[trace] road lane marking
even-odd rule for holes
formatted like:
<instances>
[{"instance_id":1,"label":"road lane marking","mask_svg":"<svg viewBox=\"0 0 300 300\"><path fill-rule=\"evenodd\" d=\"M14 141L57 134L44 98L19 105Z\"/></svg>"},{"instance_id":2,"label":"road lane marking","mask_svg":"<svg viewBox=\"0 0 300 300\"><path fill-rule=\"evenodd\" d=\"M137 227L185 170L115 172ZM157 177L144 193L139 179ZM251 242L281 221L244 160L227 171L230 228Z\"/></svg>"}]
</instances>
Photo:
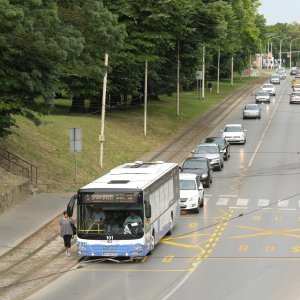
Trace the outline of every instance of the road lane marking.
<instances>
[{"instance_id":1,"label":"road lane marking","mask_svg":"<svg viewBox=\"0 0 300 300\"><path fill-rule=\"evenodd\" d=\"M233 239L248 238L263 236L270 235L275 235L291 237L300 239L300 234L293 234L300 232L300 228L297 228L285 230L272 230L247 226L235 226L238 228L250 230L257 232L258 233L253 233L236 236L234 236L228 237Z\"/></svg>"},{"instance_id":2,"label":"road lane marking","mask_svg":"<svg viewBox=\"0 0 300 300\"><path fill-rule=\"evenodd\" d=\"M256 155L259 149L267 131L276 112L279 105L280 101L282 97L285 92L286 88L284 88L283 91L282 91L277 103L276 104L275 108L272 114L264 131L256 148L252 156L248 165L248 167L252 167L251 166Z\"/></svg>"},{"instance_id":3,"label":"road lane marking","mask_svg":"<svg viewBox=\"0 0 300 300\"><path fill-rule=\"evenodd\" d=\"M258 202L258 206L260 207L264 207L269 205L270 201L271 200L265 199L259 199Z\"/></svg>"},{"instance_id":4,"label":"road lane marking","mask_svg":"<svg viewBox=\"0 0 300 300\"><path fill-rule=\"evenodd\" d=\"M247 205L249 201L249 199L245 199L239 198L236 203L237 206L247 206Z\"/></svg>"},{"instance_id":5,"label":"road lane marking","mask_svg":"<svg viewBox=\"0 0 300 300\"><path fill-rule=\"evenodd\" d=\"M166 300L173 296L176 291L185 283L197 268L198 268L202 261L202 258L205 259L209 258L209 254L211 254L213 250L213 249L217 244L218 239L219 241L219 237L217 238L213 238L215 241L210 244L209 243L205 245L206 250L205 251L201 250L201 252L195 257L199 258L196 260L198 261L193 263L189 270L190 272L184 275L183 279L179 282L178 282L176 286L167 293L162 299L162 300ZM226 221L219 225L215 227L215 229L213 233L218 234L219 231L223 232L225 228L228 224L228 220L232 217L233 211L227 214L227 216Z\"/></svg>"},{"instance_id":6,"label":"road lane marking","mask_svg":"<svg viewBox=\"0 0 300 300\"><path fill-rule=\"evenodd\" d=\"M162 262L167 263L169 263L173 261L174 257L174 255L169 255L171 256L165 256L162 260Z\"/></svg>"},{"instance_id":7,"label":"road lane marking","mask_svg":"<svg viewBox=\"0 0 300 300\"><path fill-rule=\"evenodd\" d=\"M229 200L229 198L219 198L216 204L217 205L223 205L221 206L226 205L227 205Z\"/></svg>"}]
</instances>

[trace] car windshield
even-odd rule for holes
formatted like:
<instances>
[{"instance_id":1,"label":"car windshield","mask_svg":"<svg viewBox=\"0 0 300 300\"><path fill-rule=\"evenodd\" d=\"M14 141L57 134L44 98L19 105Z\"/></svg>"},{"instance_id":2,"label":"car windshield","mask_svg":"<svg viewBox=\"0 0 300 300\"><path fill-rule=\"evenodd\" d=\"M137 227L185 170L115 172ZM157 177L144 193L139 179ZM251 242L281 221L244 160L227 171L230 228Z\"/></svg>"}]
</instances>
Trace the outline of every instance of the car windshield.
<instances>
[{"instance_id":1,"label":"car windshield","mask_svg":"<svg viewBox=\"0 0 300 300\"><path fill-rule=\"evenodd\" d=\"M218 147L216 146L211 145L211 146L200 145L196 147L195 153L200 154L212 154L220 152L218 151Z\"/></svg>"},{"instance_id":2,"label":"car windshield","mask_svg":"<svg viewBox=\"0 0 300 300\"><path fill-rule=\"evenodd\" d=\"M244 131L242 129L242 127L238 126L226 126L224 130L224 132L240 132Z\"/></svg>"},{"instance_id":3,"label":"car windshield","mask_svg":"<svg viewBox=\"0 0 300 300\"><path fill-rule=\"evenodd\" d=\"M263 88L273 88L273 85L264 85Z\"/></svg>"},{"instance_id":4,"label":"car windshield","mask_svg":"<svg viewBox=\"0 0 300 300\"><path fill-rule=\"evenodd\" d=\"M196 184L194 180L180 180L180 190L196 190Z\"/></svg>"},{"instance_id":5,"label":"car windshield","mask_svg":"<svg viewBox=\"0 0 300 300\"><path fill-rule=\"evenodd\" d=\"M213 138L206 138L204 142L207 143L214 143L220 145L222 147L224 147L225 144L224 139L215 137L211 137Z\"/></svg>"},{"instance_id":6,"label":"car windshield","mask_svg":"<svg viewBox=\"0 0 300 300\"><path fill-rule=\"evenodd\" d=\"M249 104L245 106L245 109L248 110L258 110L259 109L257 105L255 104Z\"/></svg>"},{"instance_id":7,"label":"car windshield","mask_svg":"<svg viewBox=\"0 0 300 300\"><path fill-rule=\"evenodd\" d=\"M269 95L266 91L260 91L256 93L258 94L256 95L260 96L264 96Z\"/></svg>"},{"instance_id":8,"label":"car windshield","mask_svg":"<svg viewBox=\"0 0 300 300\"><path fill-rule=\"evenodd\" d=\"M205 164L205 162L200 160L187 160L183 165L183 169L204 169L202 170L206 169Z\"/></svg>"}]
</instances>

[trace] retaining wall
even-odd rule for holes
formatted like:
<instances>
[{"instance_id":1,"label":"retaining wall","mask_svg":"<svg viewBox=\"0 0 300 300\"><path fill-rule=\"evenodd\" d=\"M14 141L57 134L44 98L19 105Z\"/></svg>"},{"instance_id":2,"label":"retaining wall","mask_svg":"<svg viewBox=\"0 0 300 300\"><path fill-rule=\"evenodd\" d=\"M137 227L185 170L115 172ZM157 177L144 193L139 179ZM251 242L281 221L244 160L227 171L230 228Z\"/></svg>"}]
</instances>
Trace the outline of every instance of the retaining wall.
<instances>
[{"instance_id":1,"label":"retaining wall","mask_svg":"<svg viewBox=\"0 0 300 300\"><path fill-rule=\"evenodd\" d=\"M12 187L8 190L0 193L0 213L2 213L13 208L16 205L24 202L30 194L30 182L28 179L24 179L19 184Z\"/></svg>"}]
</instances>

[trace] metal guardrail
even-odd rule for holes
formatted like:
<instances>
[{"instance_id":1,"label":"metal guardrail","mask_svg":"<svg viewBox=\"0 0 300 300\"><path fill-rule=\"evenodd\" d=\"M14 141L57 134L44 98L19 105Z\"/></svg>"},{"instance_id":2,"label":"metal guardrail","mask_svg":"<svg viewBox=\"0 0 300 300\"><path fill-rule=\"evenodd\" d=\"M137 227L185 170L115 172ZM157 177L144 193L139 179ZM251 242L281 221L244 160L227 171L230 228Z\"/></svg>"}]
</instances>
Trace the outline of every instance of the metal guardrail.
<instances>
[{"instance_id":1,"label":"metal guardrail","mask_svg":"<svg viewBox=\"0 0 300 300\"><path fill-rule=\"evenodd\" d=\"M4 167L5 167L13 173L20 175L24 177L30 178L31 182L35 182L37 185L37 179L38 175L37 171L37 167L21 158L14 154L0 147L0 162L2 162Z\"/></svg>"}]
</instances>

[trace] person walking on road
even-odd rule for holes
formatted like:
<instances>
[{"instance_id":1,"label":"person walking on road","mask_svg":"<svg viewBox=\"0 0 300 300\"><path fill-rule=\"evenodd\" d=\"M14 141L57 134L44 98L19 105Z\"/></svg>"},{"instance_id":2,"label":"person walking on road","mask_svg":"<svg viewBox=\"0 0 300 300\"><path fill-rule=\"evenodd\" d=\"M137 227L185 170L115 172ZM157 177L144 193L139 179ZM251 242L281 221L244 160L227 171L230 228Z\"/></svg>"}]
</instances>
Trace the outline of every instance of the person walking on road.
<instances>
[{"instance_id":1,"label":"person walking on road","mask_svg":"<svg viewBox=\"0 0 300 300\"><path fill-rule=\"evenodd\" d=\"M60 228L60 236L64 238L65 254L70 257L71 240L73 235L73 231L70 223L75 224L75 220L71 218L68 216L68 212L65 210L63 213L63 217L61 218L59 222Z\"/></svg>"}]
</instances>

